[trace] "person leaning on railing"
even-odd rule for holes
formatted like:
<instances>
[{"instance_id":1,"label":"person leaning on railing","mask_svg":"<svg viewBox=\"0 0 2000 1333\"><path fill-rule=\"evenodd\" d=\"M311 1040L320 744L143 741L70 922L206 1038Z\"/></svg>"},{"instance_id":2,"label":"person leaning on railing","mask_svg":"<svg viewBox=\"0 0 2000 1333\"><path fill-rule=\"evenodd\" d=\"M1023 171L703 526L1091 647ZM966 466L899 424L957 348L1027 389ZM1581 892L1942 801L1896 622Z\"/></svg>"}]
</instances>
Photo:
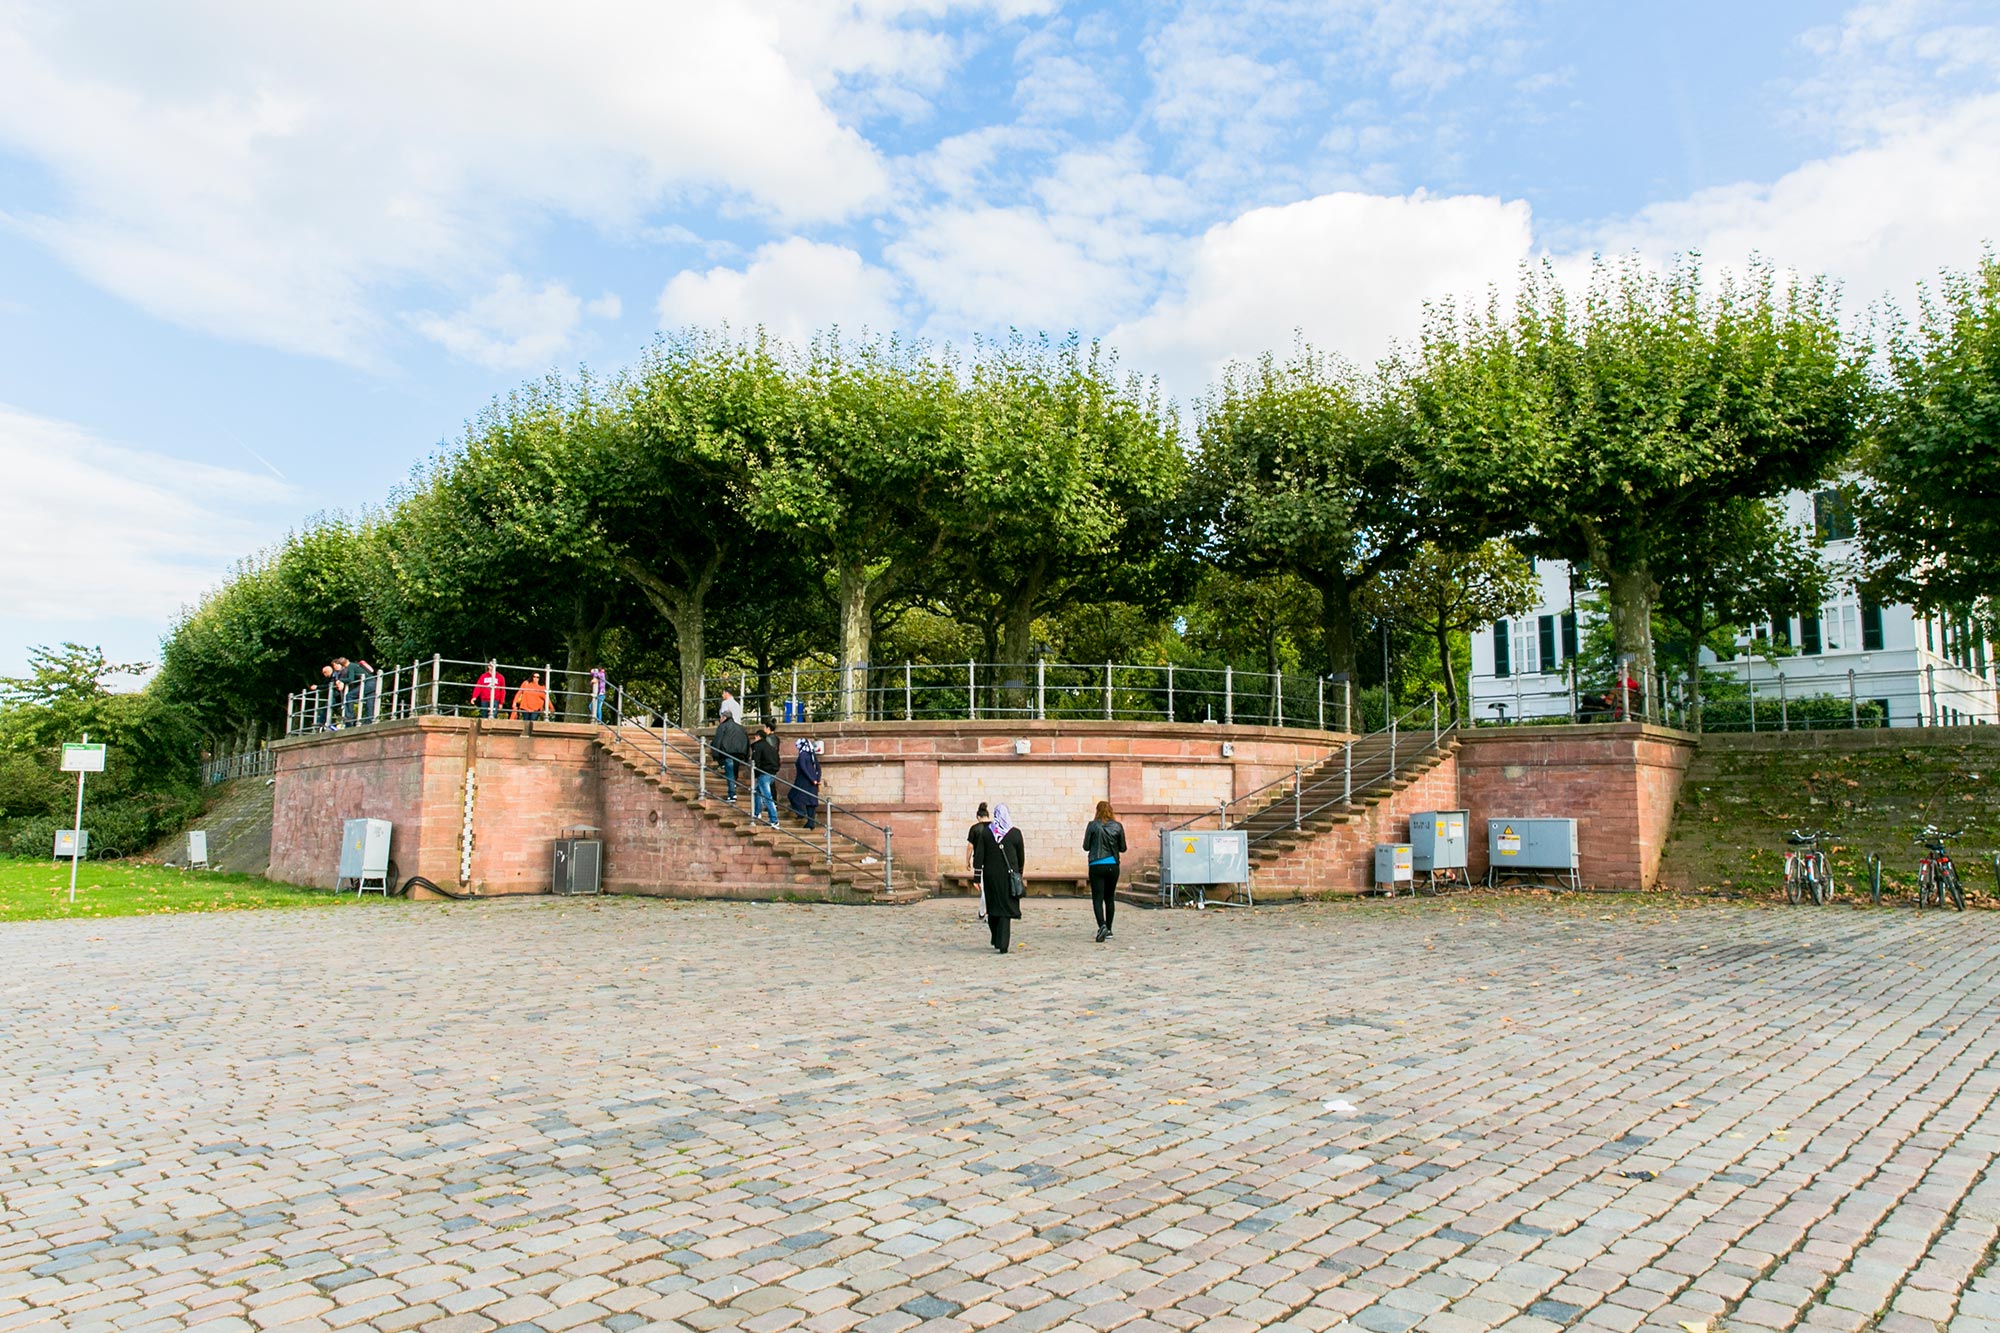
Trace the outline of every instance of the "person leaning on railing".
<instances>
[{"instance_id":1,"label":"person leaning on railing","mask_svg":"<svg viewBox=\"0 0 2000 1333\"><path fill-rule=\"evenodd\" d=\"M545 717L548 706L548 694L539 677L539 673L531 673L527 681L517 688L511 716L528 721L539 721Z\"/></svg>"}]
</instances>

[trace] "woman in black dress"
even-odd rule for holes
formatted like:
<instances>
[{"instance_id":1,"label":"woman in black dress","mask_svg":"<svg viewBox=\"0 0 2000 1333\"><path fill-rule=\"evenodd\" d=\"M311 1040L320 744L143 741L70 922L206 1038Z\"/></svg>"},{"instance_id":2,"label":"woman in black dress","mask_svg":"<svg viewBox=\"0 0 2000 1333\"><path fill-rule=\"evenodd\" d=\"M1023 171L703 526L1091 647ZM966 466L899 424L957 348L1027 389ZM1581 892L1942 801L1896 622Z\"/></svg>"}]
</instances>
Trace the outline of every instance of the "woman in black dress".
<instances>
[{"instance_id":1,"label":"woman in black dress","mask_svg":"<svg viewBox=\"0 0 2000 1333\"><path fill-rule=\"evenodd\" d=\"M1007 805L999 804L989 818L987 804L980 803L975 821L968 833L968 869L979 881L993 948L1004 955L1010 948L1012 922L1020 917L1019 903L1012 893L1010 871L1025 873L1025 848L1020 829L1013 827Z\"/></svg>"}]
</instances>

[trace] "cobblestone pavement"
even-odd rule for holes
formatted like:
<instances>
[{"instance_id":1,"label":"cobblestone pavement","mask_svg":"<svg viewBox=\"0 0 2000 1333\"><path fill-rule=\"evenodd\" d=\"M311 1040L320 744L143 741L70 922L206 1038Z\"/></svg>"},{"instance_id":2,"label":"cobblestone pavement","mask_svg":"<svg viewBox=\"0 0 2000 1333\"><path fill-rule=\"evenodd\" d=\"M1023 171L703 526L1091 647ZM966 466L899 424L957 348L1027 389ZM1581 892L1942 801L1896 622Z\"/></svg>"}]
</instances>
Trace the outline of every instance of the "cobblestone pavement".
<instances>
[{"instance_id":1,"label":"cobblestone pavement","mask_svg":"<svg viewBox=\"0 0 2000 1333\"><path fill-rule=\"evenodd\" d=\"M1114 942L1093 946L1084 904L1030 902L1015 955L994 956L962 901L895 909L573 900L17 925L0 932L0 1328L483 1330L1323 1329L2000 1328L2000 1174L1995 989L2000 913L1957 916L1579 897L1122 914Z\"/></svg>"}]
</instances>

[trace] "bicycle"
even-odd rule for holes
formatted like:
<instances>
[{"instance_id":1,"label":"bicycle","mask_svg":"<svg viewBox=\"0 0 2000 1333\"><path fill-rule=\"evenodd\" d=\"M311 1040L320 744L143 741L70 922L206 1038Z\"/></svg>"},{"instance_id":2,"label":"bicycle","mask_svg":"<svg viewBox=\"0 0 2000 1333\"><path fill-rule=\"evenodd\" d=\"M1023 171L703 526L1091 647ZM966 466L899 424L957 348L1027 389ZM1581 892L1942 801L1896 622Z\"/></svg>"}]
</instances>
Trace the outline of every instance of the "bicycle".
<instances>
[{"instance_id":1,"label":"bicycle","mask_svg":"<svg viewBox=\"0 0 2000 1333\"><path fill-rule=\"evenodd\" d=\"M1948 898L1955 911L1964 911L1964 894L1958 874L1946 847L1947 843L1960 837L1962 830L1942 834L1934 825L1925 827L1914 840L1926 849L1926 854L1920 862L1918 872L1918 908L1935 905L1943 908Z\"/></svg>"},{"instance_id":2,"label":"bicycle","mask_svg":"<svg viewBox=\"0 0 2000 1333\"><path fill-rule=\"evenodd\" d=\"M1822 831L1793 830L1787 838L1793 849L1785 854L1785 882L1788 901L1795 905L1808 897L1816 905L1824 905L1831 896L1831 883L1825 854L1818 850L1817 843L1827 835Z\"/></svg>"}]
</instances>

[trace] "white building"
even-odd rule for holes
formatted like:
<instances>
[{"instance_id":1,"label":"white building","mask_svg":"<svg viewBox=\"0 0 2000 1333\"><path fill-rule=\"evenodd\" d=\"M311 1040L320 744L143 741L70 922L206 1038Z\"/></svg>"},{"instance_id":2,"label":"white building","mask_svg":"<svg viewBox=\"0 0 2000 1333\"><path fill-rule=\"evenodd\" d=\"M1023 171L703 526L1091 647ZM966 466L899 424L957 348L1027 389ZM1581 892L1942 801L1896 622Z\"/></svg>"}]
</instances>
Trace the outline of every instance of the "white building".
<instances>
[{"instance_id":1,"label":"white building","mask_svg":"<svg viewBox=\"0 0 2000 1333\"><path fill-rule=\"evenodd\" d=\"M1877 606L1863 601L1849 584L1837 586L1816 615L1798 616L1739 635L1737 655L1725 664L1704 653L1705 663L1746 680L1757 700L1760 727L1768 710L1811 695L1881 705L1891 726L1989 724L2000 720L2000 667L1978 626L1963 617L1920 616L1908 605ZM1577 598L1566 564L1556 561L1536 562L1542 592L1537 607L1525 616L1488 625L1472 636L1471 700L1476 721L1571 716L1573 709L1572 661L1578 651ZM1854 522L1839 492L1793 493L1784 501L1793 522L1813 525L1830 567L1842 569L1854 553ZM1585 680L1586 693L1603 684Z\"/></svg>"}]
</instances>

